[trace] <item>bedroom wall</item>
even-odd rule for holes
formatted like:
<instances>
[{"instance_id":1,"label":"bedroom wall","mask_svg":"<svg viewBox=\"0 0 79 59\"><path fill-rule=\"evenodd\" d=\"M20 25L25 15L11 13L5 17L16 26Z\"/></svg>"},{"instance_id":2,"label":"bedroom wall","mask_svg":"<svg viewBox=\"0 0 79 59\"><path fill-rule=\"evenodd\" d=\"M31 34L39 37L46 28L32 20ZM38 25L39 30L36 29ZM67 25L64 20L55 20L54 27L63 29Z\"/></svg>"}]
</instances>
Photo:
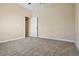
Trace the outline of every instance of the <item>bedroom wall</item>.
<instances>
[{"instance_id":1,"label":"bedroom wall","mask_svg":"<svg viewBox=\"0 0 79 59\"><path fill-rule=\"evenodd\" d=\"M23 8L16 4L0 4L0 41L4 41L18 38L24 38L25 36L25 21L24 23L25 19L25 16L30 17L31 15L31 11L29 11Z\"/></svg>"},{"instance_id":2,"label":"bedroom wall","mask_svg":"<svg viewBox=\"0 0 79 59\"><path fill-rule=\"evenodd\" d=\"M39 37L44 38L49 38L54 39L68 41L72 41L70 42L74 41L75 37L75 5L73 4L68 4L64 3L66 4L56 4L52 6L38 9L38 10L33 11L33 16L38 16L38 33Z\"/></svg>"},{"instance_id":3,"label":"bedroom wall","mask_svg":"<svg viewBox=\"0 0 79 59\"><path fill-rule=\"evenodd\" d=\"M79 4L75 4L75 43L78 48L79 51Z\"/></svg>"}]
</instances>

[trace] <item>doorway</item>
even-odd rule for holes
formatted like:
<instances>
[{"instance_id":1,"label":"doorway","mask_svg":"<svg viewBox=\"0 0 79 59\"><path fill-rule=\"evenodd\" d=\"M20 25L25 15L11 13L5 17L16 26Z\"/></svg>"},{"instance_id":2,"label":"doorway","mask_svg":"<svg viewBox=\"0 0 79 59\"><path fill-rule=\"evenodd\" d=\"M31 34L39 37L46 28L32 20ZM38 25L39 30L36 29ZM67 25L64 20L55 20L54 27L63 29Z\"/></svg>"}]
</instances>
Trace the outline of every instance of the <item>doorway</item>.
<instances>
[{"instance_id":1,"label":"doorway","mask_svg":"<svg viewBox=\"0 0 79 59\"><path fill-rule=\"evenodd\" d=\"M25 37L31 36L32 37L38 37L38 20L37 16L36 16L29 18L30 17L25 17Z\"/></svg>"},{"instance_id":2,"label":"doorway","mask_svg":"<svg viewBox=\"0 0 79 59\"><path fill-rule=\"evenodd\" d=\"M29 27L29 17L25 17L25 37L28 37Z\"/></svg>"}]
</instances>

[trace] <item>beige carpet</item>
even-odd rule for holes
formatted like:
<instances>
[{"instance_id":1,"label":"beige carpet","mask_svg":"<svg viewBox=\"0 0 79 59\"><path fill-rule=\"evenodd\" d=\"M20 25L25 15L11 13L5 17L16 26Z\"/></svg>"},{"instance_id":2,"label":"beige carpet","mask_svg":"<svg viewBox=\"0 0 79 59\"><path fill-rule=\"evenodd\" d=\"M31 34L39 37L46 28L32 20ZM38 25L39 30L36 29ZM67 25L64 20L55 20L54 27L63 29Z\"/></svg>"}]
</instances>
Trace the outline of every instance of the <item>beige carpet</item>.
<instances>
[{"instance_id":1,"label":"beige carpet","mask_svg":"<svg viewBox=\"0 0 79 59\"><path fill-rule=\"evenodd\" d=\"M77 49L75 45L74 44L74 43L60 41L48 39L35 38L31 37L26 37L28 38L22 39L17 40L4 43L0 43L0 56L78 56L79 54Z\"/></svg>"}]
</instances>

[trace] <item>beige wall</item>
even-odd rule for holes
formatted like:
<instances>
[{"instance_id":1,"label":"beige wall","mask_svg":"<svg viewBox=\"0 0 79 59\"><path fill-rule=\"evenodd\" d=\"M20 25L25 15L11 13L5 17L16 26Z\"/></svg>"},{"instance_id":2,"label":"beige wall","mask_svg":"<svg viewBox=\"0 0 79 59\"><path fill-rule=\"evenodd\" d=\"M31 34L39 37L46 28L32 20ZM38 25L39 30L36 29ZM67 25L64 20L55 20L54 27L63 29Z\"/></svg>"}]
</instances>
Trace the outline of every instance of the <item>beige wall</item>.
<instances>
[{"instance_id":1,"label":"beige wall","mask_svg":"<svg viewBox=\"0 0 79 59\"><path fill-rule=\"evenodd\" d=\"M75 7L74 6L76 5L72 4L56 4L52 6L51 7L41 8L36 11L33 11L33 16L38 16L38 27L39 37L46 37L51 38L55 38L63 40L67 40L72 41L74 40L74 36L75 32L74 34L75 29L74 31L75 27L74 29L75 25Z\"/></svg>"},{"instance_id":2,"label":"beige wall","mask_svg":"<svg viewBox=\"0 0 79 59\"><path fill-rule=\"evenodd\" d=\"M76 8L75 9L75 43L78 48L79 51L79 4L75 4Z\"/></svg>"},{"instance_id":3,"label":"beige wall","mask_svg":"<svg viewBox=\"0 0 79 59\"><path fill-rule=\"evenodd\" d=\"M75 4L56 4L50 7L42 8L41 8L38 10L33 11L33 16L38 16L38 22L39 20L38 25L38 27L39 37L43 37L56 38L64 40L68 40L72 41L74 40L75 32L74 34L75 29L74 31L75 27L75 22L74 17L75 19L75 15L74 8L75 10L74 5ZM25 33L25 28L24 24L25 26L24 19L25 21L25 16L31 17L29 16L31 16L31 12L27 10L26 10L23 8L15 4L0 4L0 41L4 41L5 40L18 38L26 36L24 35Z\"/></svg>"},{"instance_id":4,"label":"beige wall","mask_svg":"<svg viewBox=\"0 0 79 59\"><path fill-rule=\"evenodd\" d=\"M25 9L21 7L16 4L0 4L0 41L3 41L11 39L19 38L23 38L25 35L25 21L24 23L25 19L25 15L26 16L30 17L31 16L31 12L27 10L25 10Z\"/></svg>"}]
</instances>

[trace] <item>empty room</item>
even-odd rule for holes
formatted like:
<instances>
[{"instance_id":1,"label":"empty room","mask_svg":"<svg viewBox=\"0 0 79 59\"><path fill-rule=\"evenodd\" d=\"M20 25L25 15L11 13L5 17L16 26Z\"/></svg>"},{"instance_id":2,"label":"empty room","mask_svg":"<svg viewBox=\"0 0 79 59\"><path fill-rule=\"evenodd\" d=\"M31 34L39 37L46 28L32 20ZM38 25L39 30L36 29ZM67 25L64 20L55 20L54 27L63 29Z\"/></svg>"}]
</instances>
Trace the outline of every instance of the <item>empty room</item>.
<instances>
[{"instance_id":1,"label":"empty room","mask_svg":"<svg viewBox=\"0 0 79 59\"><path fill-rule=\"evenodd\" d=\"M79 4L77 3L0 3L0 56L79 56Z\"/></svg>"}]
</instances>

